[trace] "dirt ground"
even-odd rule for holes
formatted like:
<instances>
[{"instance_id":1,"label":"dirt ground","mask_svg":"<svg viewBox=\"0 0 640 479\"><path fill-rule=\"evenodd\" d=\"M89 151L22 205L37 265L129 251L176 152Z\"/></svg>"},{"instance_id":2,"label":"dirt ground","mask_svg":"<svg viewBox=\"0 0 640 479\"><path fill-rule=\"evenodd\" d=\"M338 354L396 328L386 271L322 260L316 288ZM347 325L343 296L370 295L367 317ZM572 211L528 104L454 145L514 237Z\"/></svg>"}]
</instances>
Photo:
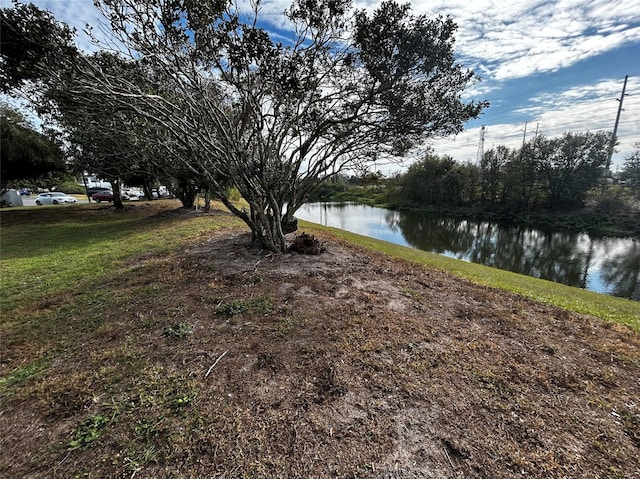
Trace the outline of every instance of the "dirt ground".
<instances>
[{"instance_id":1,"label":"dirt ground","mask_svg":"<svg viewBox=\"0 0 640 479\"><path fill-rule=\"evenodd\" d=\"M247 233L225 229L172 256L143 255L133 260L127 278L100 319L102 325L53 361L43 379L3 402L0 475L7 477L181 477L516 478L640 478L640 339L632 330L528 300L356 247L328 235L321 237L327 251L317 256L294 254L273 256L250 246Z\"/></svg>"}]
</instances>

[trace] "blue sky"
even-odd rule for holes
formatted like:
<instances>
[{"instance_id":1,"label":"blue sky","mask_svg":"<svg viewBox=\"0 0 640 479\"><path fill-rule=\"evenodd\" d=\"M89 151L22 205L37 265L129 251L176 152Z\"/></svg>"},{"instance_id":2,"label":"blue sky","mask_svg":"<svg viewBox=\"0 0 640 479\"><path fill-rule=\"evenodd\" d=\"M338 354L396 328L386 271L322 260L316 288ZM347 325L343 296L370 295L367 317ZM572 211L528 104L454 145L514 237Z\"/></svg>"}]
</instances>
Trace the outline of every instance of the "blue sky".
<instances>
[{"instance_id":1,"label":"blue sky","mask_svg":"<svg viewBox=\"0 0 640 479\"><path fill-rule=\"evenodd\" d=\"M509 0L412 0L414 14L450 15L459 26L456 38L456 50L462 63L476 71L483 80L467 92L468 98L489 100L491 105L481 117L468 123L464 132L455 137L436 139L431 143L437 153L450 155L460 161L475 161L478 151L481 125L485 125L484 150L502 144L515 148L522 144L526 124L526 139L532 139L536 131L550 137L568 132L613 130L625 75L629 75L618 131L619 145L613 159L612 170L616 169L633 150L633 144L640 141L640 0ZM87 51L95 49L83 31L86 24L92 25L94 33L100 37L104 23L91 0L31 0L39 7L51 11L56 18L77 29L79 46ZM289 0L263 0L262 12L279 31L284 26L281 14L289 5ZM353 4L358 8L373 9L379 2L357 1ZM382 168L386 172L403 169L395 164ZM10 6L9 0L0 0L2 7Z\"/></svg>"}]
</instances>

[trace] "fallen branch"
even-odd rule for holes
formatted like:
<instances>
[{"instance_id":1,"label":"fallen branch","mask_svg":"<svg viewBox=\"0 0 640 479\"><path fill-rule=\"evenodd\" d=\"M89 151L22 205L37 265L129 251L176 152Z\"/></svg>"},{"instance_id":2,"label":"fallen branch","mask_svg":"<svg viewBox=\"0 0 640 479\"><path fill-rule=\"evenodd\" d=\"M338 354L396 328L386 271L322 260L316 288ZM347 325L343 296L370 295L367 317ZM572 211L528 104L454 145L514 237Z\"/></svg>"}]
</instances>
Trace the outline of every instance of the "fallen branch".
<instances>
[{"instance_id":1,"label":"fallen branch","mask_svg":"<svg viewBox=\"0 0 640 479\"><path fill-rule=\"evenodd\" d=\"M451 459L446 447L443 447L443 449L444 453L450 464L450 465L454 472L456 471L455 467Z\"/></svg>"},{"instance_id":2,"label":"fallen branch","mask_svg":"<svg viewBox=\"0 0 640 479\"><path fill-rule=\"evenodd\" d=\"M204 378L208 377L208 376L213 369L218 363L228 352L228 350L226 350L226 351L222 353L210 367L206 373L204 377Z\"/></svg>"}]
</instances>

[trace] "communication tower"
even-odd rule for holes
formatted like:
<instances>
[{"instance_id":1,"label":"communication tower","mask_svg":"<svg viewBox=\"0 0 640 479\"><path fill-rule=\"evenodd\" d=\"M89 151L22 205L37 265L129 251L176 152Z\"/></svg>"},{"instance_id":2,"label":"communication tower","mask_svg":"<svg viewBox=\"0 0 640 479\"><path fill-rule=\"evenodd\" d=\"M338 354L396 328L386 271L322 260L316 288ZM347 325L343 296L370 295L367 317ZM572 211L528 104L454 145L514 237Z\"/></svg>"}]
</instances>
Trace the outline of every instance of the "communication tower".
<instances>
[{"instance_id":1,"label":"communication tower","mask_svg":"<svg viewBox=\"0 0 640 479\"><path fill-rule=\"evenodd\" d=\"M486 128L485 125L482 125L480 131L480 138L477 153L477 164L481 164L483 158L484 152L484 144Z\"/></svg>"}]
</instances>

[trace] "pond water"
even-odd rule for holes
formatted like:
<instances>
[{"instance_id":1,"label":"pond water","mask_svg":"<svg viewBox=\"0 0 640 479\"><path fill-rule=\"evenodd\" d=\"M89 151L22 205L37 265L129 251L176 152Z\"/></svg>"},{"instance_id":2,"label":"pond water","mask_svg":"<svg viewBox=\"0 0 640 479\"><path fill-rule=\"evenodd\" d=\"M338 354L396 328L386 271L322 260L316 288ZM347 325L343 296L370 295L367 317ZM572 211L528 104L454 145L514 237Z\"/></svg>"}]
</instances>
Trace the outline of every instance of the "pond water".
<instances>
[{"instance_id":1,"label":"pond water","mask_svg":"<svg viewBox=\"0 0 640 479\"><path fill-rule=\"evenodd\" d=\"M640 301L640 238L598 238L585 233L542 230L523 226L507 225L491 222L449 218L421 213L394 211L353 203L314 203L305 205L295 214L300 219L334 227L397 244L416 248L463 260L494 267L593 291Z\"/></svg>"}]
</instances>

